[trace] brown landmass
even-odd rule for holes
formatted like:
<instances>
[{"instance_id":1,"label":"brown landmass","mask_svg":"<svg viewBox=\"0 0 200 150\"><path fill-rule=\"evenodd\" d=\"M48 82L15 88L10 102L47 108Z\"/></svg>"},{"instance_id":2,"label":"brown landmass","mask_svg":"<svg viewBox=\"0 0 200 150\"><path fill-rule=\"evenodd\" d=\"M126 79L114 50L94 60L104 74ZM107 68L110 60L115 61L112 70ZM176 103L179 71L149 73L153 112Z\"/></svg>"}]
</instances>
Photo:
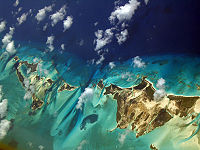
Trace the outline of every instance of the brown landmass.
<instances>
[{"instance_id":1,"label":"brown landmass","mask_svg":"<svg viewBox=\"0 0 200 150\"><path fill-rule=\"evenodd\" d=\"M117 100L117 115L116 113L117 128L124 129L130 126L132 127L132 130L136 131L136 138L150 132L156 128L162 126L171 119L172 119L174 115L179 115L180 117L184 117L193 112L195 107L196 102L200 97L196 96L188 96L168 95L164 98L158 101L154 100L154 94L156 90L153 86L154 85L145 78L147 77L143 77L141 83L135 86L128 88L122 88L117 86L113 84L105 88L104 95L112 95L113 99ZM102 80L97 84L100 89L103 89L104 85Z\"/></svg>"}]
</instances>

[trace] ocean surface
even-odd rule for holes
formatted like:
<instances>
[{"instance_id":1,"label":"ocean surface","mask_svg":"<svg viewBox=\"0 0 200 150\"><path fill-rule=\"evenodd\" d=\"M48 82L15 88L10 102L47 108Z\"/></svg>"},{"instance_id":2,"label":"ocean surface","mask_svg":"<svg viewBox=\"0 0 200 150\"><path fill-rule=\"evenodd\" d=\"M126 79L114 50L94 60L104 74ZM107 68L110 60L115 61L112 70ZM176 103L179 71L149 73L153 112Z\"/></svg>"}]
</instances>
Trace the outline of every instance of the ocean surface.
<instances>
[{"instance_id":1,"label":"ocean surface","mask_svg":"<svg viewBox=\"0 0 200 150\"><path fill-rule=\"evenodd\" d=\"M54 35L55 37L54 45L58 51L61 44L65 43L65 51L72 53L86 60L94 59L94 58L98 59L99 57L95 51L93 41L95 37L94 33L99 29L104 30L111 27L108 18L113 10L115 1L99 0L63 0L55 1L51 0L47 1L21 1L18 7L13 7L13 1L7 1L1 0L0 11L0 19L6 19L8 26L16 26L16 31L12 38L18 41L22 41L33 44L35 43L39 43L44 46L47 38L47 36ZM157 0L153 1L149 0L148 5L145 4L144 1L140 1L141 4L138 10L135 12L134 17L129 23L128 29L129 31L129 38L124 44L118 45L115 40L105 47L109 49L109 52L105 54L105 63L112 61L120 60L124 61L138 55L153 55L177 53L190 53L199 55L200 49L199 39L200 29L199 30L200 23L199 19L200 11L199 7L200 2L197 0L190 1L190 0L183 1L179 0L175 1L173 0L163 1ZM59 10L65 3L67 6L67 15L73 16L73 26L67 32L63 32L62 22L58 22L55 28L47 27L47 31L43 31L43 27L46 23L50 23L50 20L47 16L42 22L38 24L34 17L38 10L50 5L55 3L54 10ZM26 22L25 22L19 26L16 25L16 18L20 17L21 13L28 11L32 9L33 16L27 18ZM11 12L16 12L19 7L22 7L22 12L14 16ZM126 4L127 0L121 0L120 5ZM79 44L83 40L84 42L81 47ZM99 22L97 26L94 25L95 22Z\"/></svg>"},{"instance_id":2,"label":"ocean surface","mask_svg":"<svg viewBox=\"0 0 200 150\"><path fill-rule=\"evenodd\" d=\"M99 59L99 55L94 49L95 32L99 29L105 30L112 27L108 19L115 6L114 1L106 0L61 0L37 1L33 0L25 1L20 1L20 5L23 9L23 12L28 12L31 8L33 16L29 16L25 22L18 27L16 20L21 14L14 15L18 8L13 7L13 1L4 0L0 0L0 21L5 19L9 27L15 27L13 38L16 48L16 54L10 55L5 52L5 47L0 47L0 84L2 87L2 98L8 100L8 111L5 119L11 121L11 127L5 137L1 142L21 150L124 150L149 150L152 143L160 150L197 150L200 148L195 144L199 137L192 138L191 142L179 143L190 136L190 131L198 129L197 125L191 128L183 129L177 124L180 122L187 123L183 118L174 118L161 127L157 128L148 134L136 138L136 132L129 129L117 129L112 132L109 132L117 126L116 116L117 110L117 101L111 95L103 95L104 89L98 88L97 83L103 79L103 84L107 86L113 84L122 88L127 88L139 84L143 77L147 77L148 81L152 82L155 88L158 80L162 78L165 79L165 93L186 96L200 96L200 27L200 23L199 19L200 13L199 4L199 0L175 0L149 0L148 5L141 1L140 7L134 15L127 28L129 32L129 37L125 43L118 45L116 39L104 47L109 50L104 54L105 60L100 64L92 63L92 59ZM63 32L63 25L61 20L54 28L49 25L46 31L43 31L43 26L47 23L52 23L48 17L41 23L36 22L34 16L39 10L54 3L54 10L59 10L65 3L67 6L67 15L73 15L73 24L68 32ZM30 64L38 64L36 71L32 72L25 65L21 65L19 69L25 79L32 82L33 78L39 76L41 80L36 83L41 95L37 95L44 103L41 108L32 111L32 97L28 98L24 98L27 92L27 87L21 82L17 72L20 62L26 62ZM87 88L93 89L93 94L82 103L81 109L77 109L80 99ZM55 35L54 45L55 49L51 52L46 52L47 49L46 44L47 36ZM146 65L143 67L135 67L133 62L135 56L139 56ZM76 88L59 92L59 88L65 83ZM8 26L3 33L0 33L0 46L5 33L9 32ZM61 50L60 45L65 43L65 50ZM114 68L109 65L110 61L114 62ZM122 5L128 2L123 0L119 3ZM47 84L47 79L51 80ZM96 26L93 23L98 22ZM19 60L15 60L18 56Z\"/></svg>"}]
</instances>

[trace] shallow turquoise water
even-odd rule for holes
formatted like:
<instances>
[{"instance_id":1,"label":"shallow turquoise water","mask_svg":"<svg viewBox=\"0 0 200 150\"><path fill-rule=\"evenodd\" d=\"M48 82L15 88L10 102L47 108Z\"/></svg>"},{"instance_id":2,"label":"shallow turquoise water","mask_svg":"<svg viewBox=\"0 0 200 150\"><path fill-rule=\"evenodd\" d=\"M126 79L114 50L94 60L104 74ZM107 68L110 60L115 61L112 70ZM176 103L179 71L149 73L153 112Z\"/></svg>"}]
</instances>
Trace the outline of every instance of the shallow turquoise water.
<instances>
[{"instance_id":1,"label":"shallow turquoise water","mask_svg":"<svg viewBox=\"0 0 200 150\"><path fill-rule=\"evenodd\" d=\"M78 58L66 53L58 58L53 54L48 56L33 48L24 47L19 49L17 55L21 60L33 63L34 58L38 57L38 60L42 60L42 68L49 70L48 75L38 71L37 74L41 76L50 78L56 82L52 86L45 96L44 105L41 109L37 110L34 115L30 115L31 109L31 100L23 100L25 91L22 85L19 81L16 75L16 71L13 67L15 62L9 57L4 57L0 62L0 67L1 71L0 78L0 83L3 87L3 97L8 99L8 111L7 120L14 119L13 126L3 141L8 144L11 140L17 141L19 149L38 149L38 145L43 145L45 149L51 150L52 149L56 150L77 149L81 147L84 150L111 150L115 149L124 150L145 150L149 149L149 145L162 135L158 133L163 129L157 129L147 135L137 138L134 132L127 132L127 130L116 129L112 132L108 132L116 127L116 122L117 102L109 96L101 96L101 90L94 86L94 94L92 99L84 104L82 110L76 108L78 99L84 91L86 87L91 87L101 79L104 79L103 83L107 86L112 83L122 87L129 87L140 82L142 76L147 76L147 79L156 84L158 79L163 78L166 80L166 92L181 95L187 95L189 96L200 95L200 91L197 89L196 84L200 84L200 58L193 56L174 55L143 57L142 59L146 64L146 68L134 68L133 64L131 59L123 63L115 62L116 66L112 70L107 65L101 70L99 66L89 65ZM77 86L76 90L70 91L57 92L58 88L61 84L61 79L73 86ZM81 129L82 120L89 115L95 115L99 117L92 123L86 122L85 127ZM119 143L119 139L122 134L127 134L123 143ZM164 149L171 144L166 142L162 149ZM24 67L24 74L27 71ZM46 101L50 101L49 105ZM179 83L180 80L184 82Z\"/></svg>"}]
</instances>

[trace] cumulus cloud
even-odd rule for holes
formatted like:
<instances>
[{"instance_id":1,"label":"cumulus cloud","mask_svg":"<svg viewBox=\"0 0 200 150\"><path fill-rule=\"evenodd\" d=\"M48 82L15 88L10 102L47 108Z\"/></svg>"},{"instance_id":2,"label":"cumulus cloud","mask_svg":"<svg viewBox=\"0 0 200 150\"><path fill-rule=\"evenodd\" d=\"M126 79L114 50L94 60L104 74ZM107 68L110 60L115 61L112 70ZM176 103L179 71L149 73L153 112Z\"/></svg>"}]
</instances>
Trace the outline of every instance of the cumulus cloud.
<instances>
[{"instance_id":1,"label":"cumulus cloud","mask_svg":"<svg viewBox=\"0 0 200 150\"><path fill-rule=\"evenodd\" d=\"M120 34L116 34L116 36L117 40L120 45L126 41L128 36L128 30L126 29L122 31L121 30Z\"/></svg>"},{"instance_id":2,"label":"cumulus cloud","mask_svg":"<svg viewBox=\"0 0 200 150\"><path fill-rule=\"evenodd\" d=\"M88 141L85 140L81 141L81 142L78 147L77 150L82 150L84 144L88 143L86 142Z\"/></svg>"},{"instance_id":3,"label":"cumulus cloud","mask_svg":"<svg viewBox=\"0 0 200 150\"><path fill-rule=\"evenodd\" d=\"M99 50L112 41L113 35L112 29L113 31L112 27L111 29L106 29L105 32L102 30L97 30L99 31L95 32L95 35L97 39L95 40L96 44L95 51Z\"/></svg>"},{"instance_id":4,"label":"cumulus cloud","mask_svg":"<svg viewBox=\"0 0 200 150\"><path fill-rule=\"evenodd\" d=\"M105 59L104 55L103 54L99 56L101 57L96 61L96 65L101 64Z\"/></svg>"},{"instance_id":5,"label":"cumulus cloud","mask_svg":"<svg viewBox=\"0 0 200 150\"><path fill-rule=\"evenodd\" d=\"M32 98L32 96L35 92L35 85L31 84L30 83L29 79L27 78L25 78L23 82L24 86L25 86L25 90L26 92L24 96L24 100L27 100Z\"/></svg>"},{"instance_id":6,"label":"cumulus cloud","mask_svg":"<svg viewBox=\"0 0 200 150\"><path fill-rule=\"evenodd\" d=\"M43 31L47 31L46 30L48 26L48 23L46 23L43 27Z\"/></svg>"},{"instance_id":7,"label":"cumulus cloud","mask_svg":"<svg viewBox=\"0 0 200 150\"><path fill-rule=\"evenodd\" d=\"M0 21L0 33L4 31L6 27L6 21L2 21L1 23Z\"/></svg>"},{"instance_id":8,"label":"cumulus cloud","mask_svg":"<svg viewBox=\"0 0 200 150\"><path fill-rule=\"evenodd\" d=\"M146 5L148 4L149 0L144 0Z\"/></svg>"},{"instance_id":9,"label":"cumulus cloud","mask_svg":"<svg viewBox=\"0 0 200 150\"><path fill-rule=\"evenodd\" d=\"M45 19L46 15L47 12L51 12L52 11L52 7L54 6L47 6L49 7L46 6L42 9L40 9L35 17L37 20L39 22Z\"/></svg>"},{"instance_id":10,"label":"cumulus cloud","mask_svg":"<svg viewBox=\"0 0 200 150\"><path fill-rule=\"evenodd\" d=\"M51 22L52 26L55 26L59 21L63 20L66 14L66 9L65 11L66 7L65 4L60 10L50 16L51 21L52 19L52 24Z\"/></svg>"},{"instance_id":11,"label":"cumulus cloud","mask_svg":"<svg viewBox=\"0 0 200 150\"><path fill-rule=\"evenodd\" d=\"M116 7L115 11L112 12L110 17L109 18L110 22L113 23L114 23L117 18L120 23L124 21L130 20L134 14L136 9L137 9L140 4L141 3L136 0L128 0L130 1L123 6L117 7Z\"/></svg>"},{"instance_id":12,"label":"cumulus cloud","mask_svg":"<svg viewBox=\"0 0 200 150\"><path fill-rule=\"evenodd\" d=\"M66 20L63 21L64 31L65 31L70 28L73 22L73 18L70 16L68 16Z\"/></svg>"},{"instance_id":13,"label":"cumulus cloud","mask_svg":"<svg viewBox=\"0 0 200 150\"><path fill-rule=\"evenodd\" d=\"M42 145L40 145L38 146L39 150L43 150L44 148L44 146Z\"/></svg>"},{"instance_id":14,"label":"cumulus cloud","mask_svg":"<svg viewBox=\"0 0 200 150\"><path fill-rule=\"evenodd\" d=\"M10 121L9 121L5 119L3 120L1 120L0 123L0 140L2 140L6 135L10 127ZM7 112L8 101L9 100L5 99L1 101L0 104L0 119L3 119L5 116L6 118ZM0 101L2 98L2 86L0 86L0 95L1 93Z\"/></svg>"},{"instance_id":15,"label":"cumulus cloud","mask_svg":"<svg viewBox=\"0 0 200 150\"><path fill-rule=\"evenodd\" d=\"M65 49L65 45L63 44L61 44L61 49L64 50Z\"/></svg>"},{"instance_id":16,"label":"cumulus cloud","mask_svg":"<svg viewBox=\"0 0 200 150\"><path fill-rule=\"evenodd\" d=\"M8 101L9 100L5 99L4 100L3 99L1 103L0 101L0 118L2 118L6 116L7 112L7 105Z\"/></svg>"},{"instance_id":17,"label":"cumulus cloud","mask_svg":"<svg viewBox=\"0 0 200 150\"><path fill-rule=\"evenodd\" d=\"M15 7L17 7L19 4L19 0L16 0L14 4L12 5Z\"/></svg>"},{"instance_id":18,"label":"cumulus cloud","mask_svg":"<svg viewBox=\"0 0 200 150\"><path fill-rule=\"evenodd\" d=\"M116 65L113 63L115 62L109 62L109 66L112 70Z\"/></svg>"},{"instance_id":19,"label":"cumulus cloud","mask_svg":"<svg viewBox=\"0 0 200 150\"><path fill-rule=\"evenodd\" d=\"M133 61L134 67L142 68L145 67L145 64L139 56L135 56L137 57L134 57Z\"/></svg>"},{"instance_id":20,"label":"cumulus cloud","mask_svg":"<svg viewBox=\"0 0 200 150\"><path fill-rule=\"evenodd\" d=\"M19 16L17 19L19 25L20 25L24 22L26 21L28 14L29 13L23 13L20 18Z\"/></svg>"},{"instance_id":21,"label":"cumulus cloud","mask_svg":"<svg viewBox=\"0 0 200 150\"><path fill-rule=\"evenodd\" d=\"M3 120L1 120L0 125L0 140L4 138L7 134L8 131L10 127L10 121L9 121L5 119Z\"/></svg>"},{"instance_id":22,"label":"cumulus cloud","mask_svg":"<svg viewBox=\"0 0 200 150\"><path fill-rule=\"evenodd\" d=\"M3 46L3 48L6 48L6 51L11 55L15 54L16 53L15 44L14 46L14 41L12 41L12 37L14 33L14 28L10 28L9 34L8 32L5 36L4 36L2 40Z\"/></svg>"},{"instance_id":23,"label":"cumulus cloud","mask_svg":"<svg viewBox=\"0 0 200 150\"><path fill-rule=\"evenodd\" d=\"M7 52L12 55L16 53L15 44L14 46L14 41L11 41L11 42L7 44L6 49Z\"/></svg>"},{"instance_id":24,"label":"cumulus cloud","mask_svg":"<svg viewBox=\"0 0 200 150\"><path fill-rule=\"evenodd\" d=\"M154 100L158 100L156 101L160 100L166 96L165 87L165 80L162 78L160 78L157 82L156 87L159 88L155 91L154 96Z\"/></svg>"},{"instance_id":25,"label":"cumulus cloud","mask_svg":"<svg viewBox=\"0 0 200 150\"><path fill-rule=\"evenodd\" d=\"M130 131L127 130L124 134L120 134L120 135L118 139L118 141L122 144L124 144L124 142L126 138L126 137Z\"/></svg>"},{"instance_id":26,"label":"cumulus cloud","mask_svg":"<svg viewBox=\"0 0 200 150\"><path fill-rule=\"evenodd\" d=\"M14 33L14 28L9 27L11 28L10 29L9 33L8 33L4 36L2 40L3 46L4 47L6 47L8 43L10 43L12 39L12 37Z\"/></svg>"},{"instance_id":27,"label":"cumulus cloud","mask_svg":"<svg viewBox=\"0 0 200 150\"><path fill-rule=\"evenodd\" d=\"M47 41L46 42L47 46L51 52L52 51L54 50L53 42L55 38L54 36L51 36L47 37Z\"/></svg>"},{"instance_id":28,"label":"cumulus cloud","mask_svg":"<svg viewBox=\"0 0 200 150\"><path fill-rule=\"evenodd\" d=\"M86 88L84 92L83 92L79 98L79 100L76 106L76 109L81 109L82 111L82 105L87 102L87 101L92 100L94 92L92 88Z\"/></svg>"}]
</instances>

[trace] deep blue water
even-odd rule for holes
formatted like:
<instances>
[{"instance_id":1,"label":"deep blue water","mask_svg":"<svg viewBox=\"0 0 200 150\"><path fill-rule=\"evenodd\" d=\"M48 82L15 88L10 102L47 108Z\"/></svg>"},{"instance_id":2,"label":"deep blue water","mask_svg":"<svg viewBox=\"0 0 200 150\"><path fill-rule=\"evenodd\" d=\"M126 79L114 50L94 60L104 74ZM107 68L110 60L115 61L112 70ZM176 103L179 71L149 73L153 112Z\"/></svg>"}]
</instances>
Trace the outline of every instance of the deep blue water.
<instances>
[{"instance_id":1,"label":"deep blue water","mask_svg":"<svg viewBox=\"0 0 200 150\"><path fill-rule=\"evenodd\" d=\"M104 30L111 27L109 23L108 18L113 10L114 6L114 1L102 0L61 0L57 1L53 0L45 1L37 1L33 0L25 1L20 1L19 7L23 8L21 12L17 16L13 16L11 12L17 10L17 8L13 7L13 1L9 1L1 0L0 5L0 19L4 19L8 22L8 26L17 26L15 31L14 40L26 42L30 42L45 45L47 36L54 35L55 37L54 45L58 50L62 43L66 44L66 51L70 52L86 60L96 58L100 58L94 50L95 45L93 43L95 37L94 32L100 29ZM183 53L198 54L200 51L199 34L200 36L200 20L199 22L200 11L199 7L200 2L197 0L164 0L150 0L147 6L142 0L140 6L137 10L130 23L128 28L129 34L128 40L120 46L116 42L115 40L104 48L109 48L109 52L105 55L106 59L105 62L116 60L126 60L137 55L151 55L177 53ZM74 19L74 22L70 30L63 33L62 21L58 23L55 27L48 27L46 31L43 31L42 28L47 22L50 23L50 19L48 17L38 25L34 17L40 9L51 4L55 2L55 6L50 14L61 8L65 4L67 4L67 15L72 15ZM32 17L28 16L27 21L18 27L16 24L16 18L22 15L22 13L27 12L30 8L33 10ZM80 40L84 40L83 46L79 46ZM95 21L99 23L97 26L94 26ZM125 0L120 2L123 4L128 1Z\"/></svg>"}]
</instances>

